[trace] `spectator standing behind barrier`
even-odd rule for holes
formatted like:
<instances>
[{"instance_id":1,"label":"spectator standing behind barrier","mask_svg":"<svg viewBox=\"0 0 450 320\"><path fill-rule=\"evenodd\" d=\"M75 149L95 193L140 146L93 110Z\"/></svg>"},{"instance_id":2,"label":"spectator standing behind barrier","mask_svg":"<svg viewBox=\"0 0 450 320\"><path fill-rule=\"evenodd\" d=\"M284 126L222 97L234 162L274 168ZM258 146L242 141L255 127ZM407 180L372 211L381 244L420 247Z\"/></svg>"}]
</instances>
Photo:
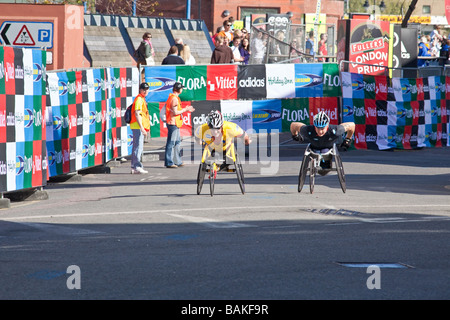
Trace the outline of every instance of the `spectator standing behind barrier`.
<instances>
[{"instance_id":1,"label":"spectator standing behind barrier","mask_svg":"<svg viewBox=\"0 0 450 320\"><path fill-rule=\"evenodd\" d=\"M217 45L212 54L211 59L211 64L227 64L232 63L233 56L233 52L229 46L225 44L225 40L224 37L219 35L216 40Z\"/></svg>"},{"instance_id":2,"label":"spectator standing behind barrier","mask_svg":"<svg viewBox=\"0 0 450 320\"><path fill-rule=\"evenodd\" d=\"M142 82L139 88L139 93L136 97L133 102L132 111L132 116L130 124L130 128L133 134L133 139L131 163L131 174L139 174L148 173L148 171L144 170L141 160L142 155L143 151L144 139L146 136L150 134L150 119L146 101L145 100L148 94L149 90L149 86L146 82Z\"/></svg>"},{"instance_id":3,"label":"spectator standing behind barrier","mask_svg":"<svg viewBox=\"0 0 450 320\"><path fill-rule=\"evenodd\" d=\"M329 55L328 54L327 47L327 34L323 33L320 36L320 40L318 45L319 47L318 51L318 55L325 56ZM317 59L320 62L328 62L328 58L322 57Z\"/></svg>"},{"instance_id":4,"label":"spectator standing behind barrier","mask_svg":"<svg viewBox=\"0 0 450 320\"><path fill-rule=\"evenodd\" d=\"M150 66L155 65L154 57L155 53L153 46L151 41L152 37L151 33L147 32L143 34L143 39L138 49L140 52L141 50L141 55L143 59L139 59L137 62L138 64L138 68L142 65L146 65Z\"/></svg>"},{"instance_id":5,"label":"spectator standing behind barrier","mask_svg":"<svg viewBox=\"0 0 450 320\"><path fill-rule=\"evenodd\" d=\"M173 93L170 94L166 102L166 122L168 130L165 151L165 166L168 168L175 168L183 166L180 147L181 140L180 135L180 129L183 123L182 114L185 112L192 112L196 110L191 106L187 106L186 108L182 108L179 96L181 94L184 87L180 82L176 82L173 87Z\"/></svg>"},{"instance_id":6,"label":"spectator standing behind barrier","mask_svg":"<svg viewBox=\"0 0 450 320\"><path fill-rule=\"evenodd\" d=\"M252 42L251 46L253 50L252 59L254 64L262 64L265 52L265 48L266 48L265 44L263 40L263 35L262 31L255 31L251 34L255 36L252 37Z\"/></svg>"},{"instance_id":7,"label":"spectator standing behind barrier","mask_svg":"<svg viewBox=\"0 0 450 320\"><path fill-rule=\"evenodd\" d=\"M232 23L227 20L226 19L223 23L224 30L222 30L219 34L219 36L223 36L226 41L226 43L224 44L229 45L231 41L232 42L234 36L232 31L231 30Z\"/></svg>"},{"instance_id":8,"label":"spectator standing behind barrier","mask_svg":"<svg viewBox=\"0 0 450 320\"><path fill-rule=\"evenodd\" d=\"M248 64L251 53L249 44L249 40L248 37L244 37L241 41L241 43L239 47L240 54L243 59L243 61L242 63L246 65Z\"/></svg>"},{"instance_id":9,"label":"spectator standing behind barrier","mask_svg":"<svg viewBox=\"0 0 450 320\"><path fill-rule=\"evenodd\" d=\"M314 31L311 30L309 33L309 37L306 41L305 52L306 54L313 55L315 54L314 47ZM313 58L309 59L311 60L312 59L313 61Z\"/></svg>"},{"instance_id":10,"label":"spectator standing behind barrier","mask_svg":"<svg viewBox=\"0 0 450 320\"><path fill-rule=\"evenodd\" d=\"M445 38L444 37L442 44L441 53L440 51L440 56L444 58L440 63L442 65L450 64L449 58L450 40Z\"/></svg>"},{"instance_id":11,"label":"spectator standing behind barrier","mask_svg":"<svg viewBox=\"0 0 450 320\"><path fill-rule=\"evenodd\" d=\"M178 49L176 45L175 45L170 48L169 53L163 60L162 63L162 65L170 65L181 64L185 64L185 62L178 54Z\"/></svg>"},{"instance_id":12,"label":"spectator standing behind barrier","mask_svg":"<svg viewBox=\"0 0 450 320\"><path fill-rule=\"evenodd\" d=\"M441 34L441 27L437 25L434 25L434 28L430 35L430 39L431 43L434 39L438 39L440 43L443 39L443 36Z\"/></svg>"},{"instance_id":13,"label":"spectator standing behind barrier","mask_svg":"<svg viewBox=\"0 0 450 320\"><path fill-rule=\"evenodd\" d=\"M224 30L224 28L225 27L221 26L216 29L216 33L214 34L212 38L215 46L217 46L217 44L216 40L220 33L220 32Z\"/></svg>"},{"instance_id":14,"label":"spectator standing behind barrier","mask_svg":"<svg viewBox=\"0 0 450 320\"><path fill-rule=\"evenodd\" d=\"M297 51L298 50L298 44L297 39L293 39L293 41L291 43L291 52L290 50L291 55L291 62L294 63L299 63L301 62L300 58L298 58L292 59L292 58L300 56L299 55Z\"/></svg>"},{"instance_id":15,"label":"spectator standing behind barrier","mask_svg":"<svg viewBox=\"0 0 450 320\"><path fill-rule=\"evenodd\" d=\"M195 65L196 63L196 61L194 57L191 53L191 51L189 45L185 44L182 49L180 55L180 57L184 60L186 65Z\"/></svg>"},{"instance_id":16,"label":"spectator standing behind barrier","mask_svg":"<svg viewBox=\"0 0 450 320\"><path fill-rule=\"evenodd\" d=\"M235 38L239 38L242 39L243 35L242 31L239 29L234 29L233 34L233 41ZM230 43L230 47L231 46L234 44Z\"/></svg>"},{"instance_id":17,"label":"spectator standing behind barrier","mask_svg":"<svg viewBox=\"0 0 450 320\"><path fill-rule=\"evenodd\" d=\"M419 48L418 56L421 57L430 57L431 55L429 52L428 48L426 45L427 40L425 36L422 36L421 38L418 46ZM428 66L428 61L425 59L417 59L417 66L419 67L423 67Z\"/></svg>"},{"instance_id":18,"label":"spectator standing behind barrier","mask_svg":"<svg viewBox=\"0 0 450 320\"><path fill-rule=\"evenodd\" d=\"M233 40L233 46L231 47L233 54L233 60L235 64L242 64L242 63L244 60L240 53L240 48L241 39L236 37Z\"/></svg>"}]
</instances>

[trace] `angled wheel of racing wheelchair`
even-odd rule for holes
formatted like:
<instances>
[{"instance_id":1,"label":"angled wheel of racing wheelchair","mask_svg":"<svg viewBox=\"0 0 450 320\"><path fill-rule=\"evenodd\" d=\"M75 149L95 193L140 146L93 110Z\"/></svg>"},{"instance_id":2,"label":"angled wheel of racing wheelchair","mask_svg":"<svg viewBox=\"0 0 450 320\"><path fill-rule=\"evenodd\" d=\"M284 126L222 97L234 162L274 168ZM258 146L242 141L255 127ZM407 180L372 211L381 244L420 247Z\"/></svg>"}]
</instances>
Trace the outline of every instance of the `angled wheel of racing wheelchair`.
<instances>
[{"instance_id":1,"label":"angled wheel of racing wheelchair","mask_svg":"<svg viewBox=\"0 0 450 320\"><path fill-rule=\"evenodd\" d=\"M200 163L198 171L197 180L197 194L199 195L201 192L204 181L205 176L207 168L207 164L203 162L204 163Z\"/></svg>"},{"instance_id":2,"label":"angled wheel of racing wheelchair","mask_svg":"<svg viewBox=\"0 0 450 320\"><path fill-rule=\"evenodd\" d=\"M309 168L310 157L309 156L309 144L305 151L302 162L300 168L298 186L298 192L301 192L304 185Z\"/></svg>"},{"instance_id":3,"label":"angled wheel of racing wheelchair","mask_svg":"<svg viewBox=\"0 0 450 320\"><path fill-rule=\"evenodd\" d=\"M312 194L314 190L315 181L315 177L317 172L316 162L314 158L310 161L309 175L309 179L310 193ZM311 158L311 155L310 156Z\"/></svg>"},{"instance_id":4,"label":"angled wheel of racing wheelchair","mask_svg":"<svg viewBox=\"0 0 450 320\"><path fill-rule=\"evenodd\" d=\"M245 194L245 189L244 174L242 165L238 154L236 152L235 156L235 160L236 159L234 163L235 169L237 176L238 181L242 194Z\"/></svg>"},{"instance_id":5,"label":"angled wheel of racing wheelchair","mask_svg":"<svg viewBox=\"0 0 450 320\"><path fill-rule=\"evenodd\" d=\"M345 175L342 161L336 145L334 144L332 149L327 152L323 154L319 152L313 151L310 147L309 143L305 151L300 169L299 175L298 192L301 192L308 174L309 172L309 179L310 191L311 195L314 191L315 183L315 178L317 174L326 175L330 171L336 171L337 173L341 188L344 193L346 192L346 188ZM334 160L335 164L335 168L323 170L320 165L324 155L331 155ZM322 174L321 171L326 171Z\"/></svg>"},{"instance_id":6,"label":"angled wheel of racing wheelchair","mask_svg":"<svg viewBox=\"0 0 450 320\"><path fill-rule=\"evenodd\" d=\"M334 159L336 169L341 188L344 193L346 192L346 185L344 169L342 161L336 145L336 143L333 147Z\"/></svg>"}]
</instances>

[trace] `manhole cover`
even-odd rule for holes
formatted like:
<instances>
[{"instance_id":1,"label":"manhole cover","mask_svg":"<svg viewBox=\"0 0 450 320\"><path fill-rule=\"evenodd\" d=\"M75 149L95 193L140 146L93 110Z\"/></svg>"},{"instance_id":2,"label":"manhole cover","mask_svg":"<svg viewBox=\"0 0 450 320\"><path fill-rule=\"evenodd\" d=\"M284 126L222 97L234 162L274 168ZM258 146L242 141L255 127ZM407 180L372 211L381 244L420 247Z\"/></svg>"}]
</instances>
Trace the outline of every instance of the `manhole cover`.
<instances>
[{"instance_id":1,"label":"manhole cover","mask_svg":"<svg viewBox=\"0 0 450 320\"><path fill-rule=\"evenodd\" d=\"M401 263L377 262L370 262L372 263L364 262L335 262L338 264L345 267L354 268L367 268L371 266L377 266L380 268L392 268L401 269L412 268L414 267Z\"/></svg>"}]
</instances>

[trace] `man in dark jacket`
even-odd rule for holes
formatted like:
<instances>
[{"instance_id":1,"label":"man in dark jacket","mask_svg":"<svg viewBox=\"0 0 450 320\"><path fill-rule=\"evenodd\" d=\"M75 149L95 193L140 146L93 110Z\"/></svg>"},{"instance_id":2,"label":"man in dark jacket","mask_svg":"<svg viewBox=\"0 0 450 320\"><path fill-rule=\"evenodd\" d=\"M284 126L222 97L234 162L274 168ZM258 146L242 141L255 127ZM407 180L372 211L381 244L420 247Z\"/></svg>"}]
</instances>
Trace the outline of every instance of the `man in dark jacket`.
<instances>
[{"instance_id":1,"label":"man in dark jacket","mask_svg":"<svg viewBox=\"0 0 450 320\"><path fill-rule=\"evenodd\" d=\"M225 40L223 36L218 36L216 39L216 47L214 51L213 52L211 59L211 64L228 64L233 63L233 54L232 50L229 46L225 44Z\"/></svg>"},{"instance_id":2,"label":"man in dark jacket","mask_svg":"<svg viewBox=\"0 0 450 320\"><path fill-rule=\"evenodd\" d=\"M176 45L175 45L170 48L169 53L163 60L162 63L162 65L185 64L184 60L179 56L178 55L178 49Z\"/></svg>"}]
</instances>

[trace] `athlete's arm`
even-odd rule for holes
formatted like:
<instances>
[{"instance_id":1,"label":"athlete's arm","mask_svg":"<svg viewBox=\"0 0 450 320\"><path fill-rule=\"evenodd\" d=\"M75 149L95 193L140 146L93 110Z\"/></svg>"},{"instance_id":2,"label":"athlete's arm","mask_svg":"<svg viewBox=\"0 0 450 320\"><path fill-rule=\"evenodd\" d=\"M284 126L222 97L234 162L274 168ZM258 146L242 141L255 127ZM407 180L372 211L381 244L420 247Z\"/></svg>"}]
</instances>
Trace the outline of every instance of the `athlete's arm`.
<instances>
[{"instance_id":1,"label":"athlete's arm","mask_svg":"<svg viewBox=\"0 0 450 320\"><path fill-rule=\"evenodd\" d=\"M353 135L355 131L355 123L353 122L345 122L347 123L342 123L341 125L344 129L346 133L346 137L342 143L341 146L344 150L347 150L351 145L351 140Z\"/></svg>"},{"instance_id":2,"label":"athlete's arm","mask_svg":"<svg viewBox=\"0 0 450 320\"><path fill-rule=\"evenodd\" d=\"M292 122L290 126L290 130L292 135L292 138L297 141L299 140L299 134L301 127L305 126L305 124L300 122Z\"/></svg>"},{"instance_id":3,"label":"athlete's arm","mask_svg":"<svg viewBox=\"0 0 450 320\"><path fill-rule=\"evenodd\" d=\"M235 137L242 138L245 144L245 145L249 145L252 141L248 134L239 126L237 124L235 129L236 131L236 133L239 132L241 132L241 134L234 135L237 136Z\"/></svg>"},{"instance_id":4,"label":"athlete's arm","mask_svg":"<svg viewBox=\"0 0 450 320\"><path fill-rule=\"evenodd\" d=\"M355 131L355 123L353 122L347 122L340 124L344 127L346 134L346 138L351 139Z\"/></svg>"},{"instance_id":5,"label":"athlete's arm","mask_svg":"<svg viewBox=\"0 0 450 320\"><path fill-rule=\"evenodd\" d=\"M249 145L252 141L248 134L245 132L244 133L244 141L245 145Z\"/></svg>"}]
</instances>

